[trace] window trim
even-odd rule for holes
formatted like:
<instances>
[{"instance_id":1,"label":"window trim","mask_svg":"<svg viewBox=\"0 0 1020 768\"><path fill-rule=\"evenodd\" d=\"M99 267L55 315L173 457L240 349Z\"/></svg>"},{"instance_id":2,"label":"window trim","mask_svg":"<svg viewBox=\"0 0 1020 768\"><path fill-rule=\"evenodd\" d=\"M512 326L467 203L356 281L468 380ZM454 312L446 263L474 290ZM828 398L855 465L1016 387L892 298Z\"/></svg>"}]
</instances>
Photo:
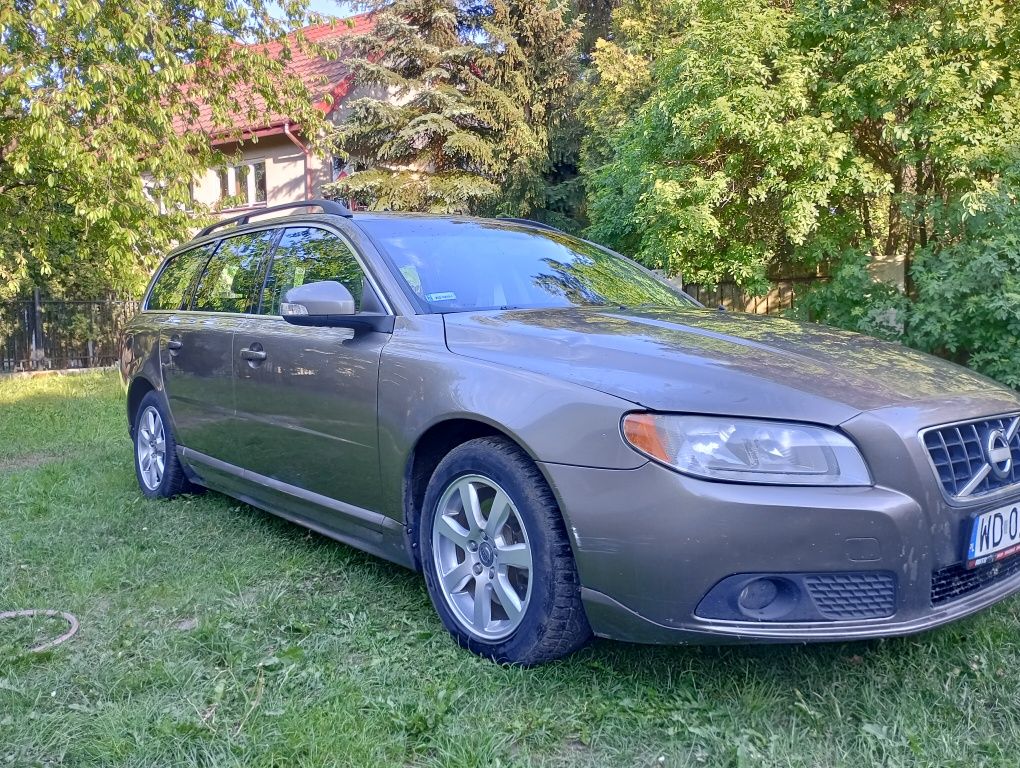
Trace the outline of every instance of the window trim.
<instances>
[{"instance_id":1,"label":"window trim","mask_svg":"<svg viewBox=\"0 0 1020 768\"><path fill-rule=\"evenodd\" d=\"M197 243L188 243L169 253L157 271L143 298L142 311L155 314L185 313L206 316L217 315L282 319L282 315L267 315L248 313L217 313L191 309L198 281L191 286L191 295L187 298L188 309L168 310L147 309L147 303L152 287L168 263L173 259L192 250L212 245L209 261L216 254L222 241L233 236L252 233L277 231L262 277L263 287L282 232L286 228L306 227L319 229L342 239L351 249L358 263L386 311L382 316L399 317L389 296L382 288L376 270L382 269L387 275L390 268L383 252L376 249L383 263L375 268L355 244L352 238L335 225L305 220L278 220L259 223L241 231L231 230L225 233L221 232ZM400 284L396 283L395 290L402 291ZM260 289L259 304L261 308L262 289ZM202 269L203 274L208 263L208 259ZM369 244L376 245L370 238Z\"/></svg>"}]
</instances>

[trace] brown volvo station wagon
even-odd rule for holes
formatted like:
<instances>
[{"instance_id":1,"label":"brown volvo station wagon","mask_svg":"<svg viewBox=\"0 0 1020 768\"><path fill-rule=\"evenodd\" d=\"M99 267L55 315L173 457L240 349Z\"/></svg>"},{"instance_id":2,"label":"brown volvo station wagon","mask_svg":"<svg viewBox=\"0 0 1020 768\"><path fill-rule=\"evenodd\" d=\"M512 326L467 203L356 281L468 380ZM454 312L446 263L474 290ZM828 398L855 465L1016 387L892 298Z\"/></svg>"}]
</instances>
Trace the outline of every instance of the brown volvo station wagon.
<instances>
[{"instance_id":1,"label":"brown volvo station wagon","mask_svg":"<svg viewBox=\"0 0 1020 768\"><path fill-rule=\"evenodd\" d=\"M845 640L914 633L966 616L1020 590L1020 397L964 368L894 345L810 324L709 310L622 256L544 226L522 221L352 213L335 201L307 201L290 206L298 214L251 222L253 213L215 225L166 257L125 337L122 366L139 485L149 498L211 488L410 568L422 570L439 618L462 646L499 661L533 665L569 653L595 635L651 643Z\"/></svg>"}]
</instances>

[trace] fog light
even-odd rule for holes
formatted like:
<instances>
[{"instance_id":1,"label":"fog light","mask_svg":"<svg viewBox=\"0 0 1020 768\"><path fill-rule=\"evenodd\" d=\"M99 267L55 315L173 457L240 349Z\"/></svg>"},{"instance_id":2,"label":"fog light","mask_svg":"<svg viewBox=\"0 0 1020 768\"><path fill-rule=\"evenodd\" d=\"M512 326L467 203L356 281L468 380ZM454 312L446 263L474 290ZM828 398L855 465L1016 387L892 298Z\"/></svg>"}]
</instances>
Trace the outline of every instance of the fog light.
<instances>
[{"instance_id":1,"label":"fog light","mask_svg":"<svg viewBox=\"0 0 1020 768\"><path fill-rule=\"evenodd\" d=\"M759 611L764 609L774 602L779 594L779 588L774 580L767 578L761 578L753 581L746 585L739 594L738 601L740 608L745 611Z\"/></svg>"},{"instance_id":2,"label":"fog light","mask_svg":"<svg viewBox=\"0 0 1020 768\"><path fill-rule=\"evenodd\" d=\"M804 591L804 574L752 574L735 574L722 579L699 602L695 615L701 618L734 621L816 621L825 619Z\"/></svg>"}]
</instances>

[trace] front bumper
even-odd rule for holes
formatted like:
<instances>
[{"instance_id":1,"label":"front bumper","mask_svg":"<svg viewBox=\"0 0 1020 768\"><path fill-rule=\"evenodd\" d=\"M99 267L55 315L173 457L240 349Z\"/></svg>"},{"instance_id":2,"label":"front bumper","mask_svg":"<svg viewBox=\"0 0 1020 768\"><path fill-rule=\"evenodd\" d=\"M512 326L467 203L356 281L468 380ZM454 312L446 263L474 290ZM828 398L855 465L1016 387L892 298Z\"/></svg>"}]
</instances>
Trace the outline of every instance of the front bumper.
<instances>
[{"instance_id":1,"label":"front bumper","mask_svg":"<svg viewBox=\"0 0 1020 768\"><path fill-rule=\"evenodd\" d=\"M564 512L579 572L586 611L596 634L621 640L655 643L715 643L837 641L912 634L957 620L1020 591L1020 574L1008 577L937 607L932 604L932 572L961 559L966 521L986 508L950 509L932 494L913 489L913 493L880 485L866 488L775 487L728 484L696 480L651 463L633 470L605 470L554 464L542 465ZM807 621L760 620L734 621L700 616L698 606L717 584L736 574L871 573L895 573L895 600L891 615L866 619ZM913 461L901 456L901 474L917 479L923 478Z\"/></svg>"}]
</instances>

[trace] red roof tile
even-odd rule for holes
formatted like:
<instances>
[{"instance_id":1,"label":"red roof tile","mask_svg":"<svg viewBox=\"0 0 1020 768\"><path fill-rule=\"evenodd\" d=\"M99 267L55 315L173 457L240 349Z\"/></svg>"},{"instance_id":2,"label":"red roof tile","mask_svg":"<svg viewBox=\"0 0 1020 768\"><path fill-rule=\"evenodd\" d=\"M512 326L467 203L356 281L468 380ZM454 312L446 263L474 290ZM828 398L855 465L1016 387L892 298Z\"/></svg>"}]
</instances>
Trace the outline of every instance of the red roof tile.
<instances>
[{"instance_id":1,"label":"red roof tile","mask_svg":"<svg viewBox=\"0 0 1020 768\"><path fill-rule=\"evenodd\" d=\"M315 99L315 106L325 114L329 114L346 94L352 82L352 77L343 58L328 59L317 55L297 43L298 31L310 44L325 45L346 36L363 33L371 29L373 22L371 14L367 13L345 19L306 27L286 35L291 56L286 68L288 73L298 76ZM248 120L247 109L238 108L231 116L227 125L213 125L210 105L199 101L197 118L176 117L173 125L179 133L198 131L217 137L263 135L282 132L289 116L276 114L267 114L265 120L254 124ZM235 94L235 103L242 104L253 99L259 111L266 112L264 99L251 93L251 87L241 86ZM271 42L264 49L272 56L279 55L283 48L282 42Z\"/></svg>"}]
</instances>

